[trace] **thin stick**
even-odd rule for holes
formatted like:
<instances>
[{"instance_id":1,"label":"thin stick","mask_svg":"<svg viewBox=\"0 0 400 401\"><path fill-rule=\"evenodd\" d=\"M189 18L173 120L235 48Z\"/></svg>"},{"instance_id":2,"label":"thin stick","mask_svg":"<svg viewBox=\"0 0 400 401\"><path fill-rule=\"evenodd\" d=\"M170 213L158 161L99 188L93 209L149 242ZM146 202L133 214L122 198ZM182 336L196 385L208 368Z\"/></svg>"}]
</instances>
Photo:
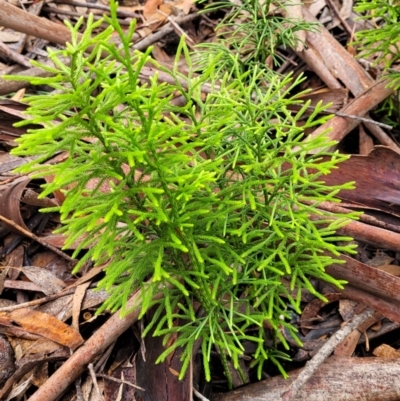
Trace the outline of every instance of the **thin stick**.
<instances>
[{"instance_id":1,"label":"thin stick","mask_svg":"<svg viewBox=\"0 0 400 401\"><path fill-rule=\"evenodd\" d=\"M172 26L177 35L180 37L184 36L188 45L193 51L196 44L192 38L180 27L178 23L177 24L173 18L172 18L167 14L160 10L158 10L158 14L159 13L168 19L169 22Z\"/></svg>"},{"instance_id":2,"label":"thin stick","mask_svg":"<svg viewBox=\"0 0 400 401\"><path fill-rule=\"evenodd\" d=\"M296 379L289 385L287 390L281 394L281 396L278 401L291 401L305 384L340 343L354 330L374 314L374 310L370 308L366 308L361 314L357 315L349 322L339 330L323 345L315 356L309 361Z\"/></svg>"},{"instance_id":3,"label":"thin stick","mask_svg":"<svg viewBox=\"0 0 400 401\"><path fill-rule=\"evenodd\" d=\"M54 3L61 4L66 4L77 7L82 7L101 10L110 13L110 7L105 5L94 3L81 2L72 0L54 0ZM122 11L119 7L117 10L117 14L121 17L128 18L133 18L142 19L142 16L138 13L131 12L123 10Z\"/></svg>"},{"instance_id":4,"label":"thin stick","mask_svg":"<svg viewBox=\"0 0 400 401\"><path fill-rule=\"evenodd\" d=\"M345 20L340 13L340 12L335 4L332 0L326 0L326 1L328 5L336 15L341 22L343 26L344 29L346 30L350 37L352 37L354 32L353 31Z\"/></svg>"},{"instance_id":5,"label":"thin stick","mask_svg":"<svg viewBox=\"0 0 400 401\"><path fill-rule=\"evenodd\" d=\"M144 50L154 43L162 39L167 35L175 31L175 30L171 23L168 23L167 25L157 32L154 33L133 45L132 48L135 50ZM184 24L201 16L196 12L186 16L175 19L175 24Z\"/></svg>"},{"instance_id":6,"label":"thin stick","mask_svg":"<svg viewBox=\"0 0 400 401\"><path fill-rule=\"evenodd\" d=\"M393 129L393 127L387 124L382 123L368 118L352 115L347 114L339 112L334 111L330 112L328 109L327 112L334 114L334 115L346 118L348 118L360 121L366 123L368 123L376 125L386 129L391 130Z\"/></svg>"},{"instance_id":7,"label":"thin stick","mask_svg":"<svg viewBox=\"0 0 400 401\"><path fill-rule=\"evenodd\" d=\"M332 111L328 109L322 111L323 114L333 114L340 117L353 119L356 120L366 123L374 124L375 125L391 130L393 129L393 127L387 124L381 123L376 121L369 118L361 117L356 115L348 114L336 111ZM313 110L315 110L315 106L309 106L306 108Z\"/></svg>"},{"instance_id":8,"label":"thin stick","mask_svg":"<svg viewBox=\"0 0 400 401\"><path fill-rule=\"evenodd\" d=\"M102 378L112 381L122 384L126 384L127 385L133 387L142 391L145 391L145 389L130 382L125 380L119 379L103 374L101 374L97 373L96 376Z\"/></svg>"},{"instance_id":9,"label":"thin stick","mask_svg":"<svg viewBox=\"0 0 400 401\"><path fill-rule=\"evenodd\" d=\"M75 17L79 17L84 16L82 17L87 18L90 16L87 14L82 14L78 12L71 11L58 8L57 7L45 6L42 10L49 13L53 13L57 15L63 15ZM131 22L127 21L118 19L119 24L122 25L129 26ZM100 15L93 15L93 19L98 20L102 18L102 16Z\"/></svg>"},{"instance_id":10,"label":"thin stick","mask_svg":"<svg viewBox=\"0 0 400 401\"><path fill-rule=\"evenodd\" d=\"M0 221L1 221L8 225L12 227L20 233L27 237L32 239L39 243L45 247L51 250L58 255L75 264L77 263L77 260L71 257L59 249L49 244L44 240L20 226L13 221L1 215L0 216Z\"/></svg>"},{"instance_id":11,"label":"thin stick","mask_svg":"<svg viewBox=\"0 0 400 401\"><path fill-rule=\"evenodd\" d=\"M88 364L88 368L92 381L93 385L97 393L98 400L104 401L102 400L104 399L102 395L99 387L98 384L95 371L94 372L93 364L91 363Z\"/></svg>"},{"instance_id":12,"label":"thin stick","mask_svg":"<svg viewBox=\"0 0 400 401\"><path fill-rule=\"evenodd\" d=\"M32 66L28 58L18 53L10 48L1 41L0 42L0 52L2 53L7 57L17 63L27 68L31 68Z\"/></svg>"},{"instance_id":13,"label":"thin stick","mask_svg":"<svg viewBox=\"0 0 400 401\"><path fill-rule=\"evenodd\" d=\"M199 391L194 388L193 387L193 392L196 397L202 401L210 401L207 398L202 395Z\"/></svg>"},{"instance_id":14,"label":"thin stick","mask_svg":"<svg viewBox=\"0 0 400 401\"><path fill-rule=\"evenodd\" d=\"M85 401L85 398L84 398L81 386L81 378L79 378L75 381L75 385L77 398L78 401Z\"/></svg>"},{"instance_id":15,"label":"thin stick","mask_svg":"<svg viewBox=\"0 0 400 401\"><path fill-rule=\"evenodd\" d=\"M0 308L0 312L4 312L11 311L22 308L30 307L40 305L47 302L57 299L61 297L73 294L76 290L75 286L74 288L69 288L63 292L49 296L44 297L34 300L27 302Z\"/></svg>"}]
</instances>

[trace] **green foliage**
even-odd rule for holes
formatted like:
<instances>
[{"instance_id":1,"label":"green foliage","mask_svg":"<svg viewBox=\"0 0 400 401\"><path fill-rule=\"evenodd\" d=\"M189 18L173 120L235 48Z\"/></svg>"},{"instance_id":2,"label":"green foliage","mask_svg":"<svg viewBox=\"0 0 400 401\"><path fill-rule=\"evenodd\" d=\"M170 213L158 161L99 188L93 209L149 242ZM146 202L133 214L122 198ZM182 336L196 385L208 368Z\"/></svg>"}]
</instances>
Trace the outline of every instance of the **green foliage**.
<instances>
[{"instance_id":1,"label":"green foliage","mask_svg":"<svg viewBox=\"0 0 400 401\"><path fill-rule=\"evenodd\" d=\"M290 323L289 305L300 314L301 291L306 288L319 298L308 277L317 277L341 287L343 283L327 275L323 268L335 262L341 252L351 252L351 245L338 246L336 242L349 240L334 233L354 216L337 216L315 209L322 200L334 201L338 191L351 185L327 187L321 178L347 157L337 153L325 155L323 150L333 145L323 136L304 142L304 131L322 124L328 117L318 117L320 106L309 116L305 116L306 106L290 94L302 79L281 78L258 66L243 72L237 55L230 54L232 68L222 74L218 64L225 55L211 53L201 75L183 76L176 68L169 70L157 64L147 53L131 52L129 47L135 26L127 33L122 31L116 20L116 5L112 4L112 18L105 17L110 27L100 34L93 34L101 23L89 19L82 40L76 36L82 22L71 28L72 42L62 51L49 53L55 67L41 67L54 73L52 78L25 78L35 84L46 84L57 91L53 94L29 97L29 123L41 123L43 128L32 130L21 138L14 154L38 157L18 170L39 177L54 177L43 188L42 197L61 189L67 197L59 209L63 224L60 231L68 235L66 246L79 242L75 256L88 247L75 272L90 258L98 264L110 261L99 287L109 291L110 297L101 308L128 313L126 302L134 290L142 289L141 318L150 307L155 307L155 316L145 330L169 337L177 332L177 340L159 357L160 362L177 347L182 347L183 377L194 349L202 350L206 377L210 379L210 353L216 347L226 368L229 360L237 368L246 341L255 343L254 362L260 375L264 361L269 359L278 364L286 355L268 347L267 325L273 328L275 339L289 348L279 330L285 326L296 339L295 329ZM168 83L158 81L157 74L146 83L141 80L141 70L151 64L169 77ZM69 152L65 160L54 165L44 163L57 152ZM177 51L177 60L182 54L191 68L190 56L183 41ZM185 97L186 106L174 106L170 101L176 94ZM121 47L109 40L114 31L120 35ZM164 294L164 299L153 301L153 295L161 290ZM288 108L294 104L303 106L294 114ZM204 98L201 89L206 83L210 93ZM61 55L70 59L69 63L62 60Z\"/></svg>"},{"instance_id":2,"label":"green foliage","mask_svg":"<svg viewBox=\"0 0 400 401\"><path fill-rule=\"evenodd\" d=\"M400 53L398 46L399 29L398 22L400 14L400 6L396 0L376 0L372 1L368 0L361 0L356 3L355 11L362 14L362 19L368 19L375 25L375 29L362 30L357 33L358 44L362 45L362 53L364 57L373 56L379 62L383 61L385 66L389 67L399 59Z\"/></svg>"},{"instance_id":3,"label":"green foliage","mask_svg":"<svg viewBox=\"0 0 400 401\"><path fill-rule=\"evenodd\" d=\"M399 21L400 15L400 6L397 1L391 0L387 0L383 1L379 0L370 1L366 0L362 0L357 2L355 10L360 13L362 19L368 19L374 24L375 28L356 32L357 43L362 49L361 56L366 58L371 57L376 65L382 63L389 77L393 79L392 86L398 89L400 86L400 72L394 71L390 68L399 61L400 53L398 37L400 33Z\"/></svg>"},{"instance_id":4,"label":"green foliage","mask_svg":"<svg viewBox=\"0 0 400 401\"><path fill-rule=\"evenodd\" d=\"M400 88L400 70L391 68L399 63L400 53L399 45L400 29L399 23L400 13L400 5L398 1L392 0L358 0L354 10L361 14L361 18L370 21L374 28L356 32L357 43L361 49L360 56L372 60L374 64L383 67L383 73L387 78L391 80L389 86L393 88L397 93L384 101L377 111L382 114L384 120L391 125L399 127L400 123L400 114L398 98L398 92Z\"/></svg>"},{"instance_id":5,"label":"green foliage","mask_svg":"<svg viewBox=\"0 0 400 401\"><path fill-rule=\"evenodd\" d=\"M255 0L245 0L238 2L224 1L212 2L206 6L205 11L224 10L229 10L216 29L218 35L219 43L202 44L201 48L216 55L221 53L226 54L234 53L240 55L237 61L242 69L249 68L255 64L260 68L266 68L265 64L268 57L272 58L274 65L279 66L284 60L277 51L279 47L284 49L297 47L299 40L295 33L304 30L313 31L317 30L318 25L300 20L281 16L277 10L286 10L297 2L293 0L276 1L268 0L262 2ZM229 57L224 57L219 65L219 70L228 70L235 67ZM200 4L209 0L200 0Z\"/></svg>"}]
</instances>

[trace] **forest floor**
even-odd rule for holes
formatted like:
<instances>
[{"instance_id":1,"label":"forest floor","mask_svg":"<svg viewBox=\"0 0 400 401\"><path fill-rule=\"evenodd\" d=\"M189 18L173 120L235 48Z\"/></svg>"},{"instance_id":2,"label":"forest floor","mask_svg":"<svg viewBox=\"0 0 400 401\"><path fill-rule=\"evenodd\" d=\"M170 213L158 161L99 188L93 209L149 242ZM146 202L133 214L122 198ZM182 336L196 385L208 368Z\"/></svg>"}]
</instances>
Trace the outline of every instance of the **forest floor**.
<instances>
[{"instance_id":1,"label":"forest floor","mask_svg":"<svg viewBox=\"0 0 400 401\"><path fill-rule=\"evenodd\" d=\"M240 363L245 375L241 376L232 371L234 389L229 389L217 351L213 351L211 382L204 381L201 354L193 355L189 371L183 380L178 380L180 359L175 355L155 366L155 361L164 349L160 338L140 337L144 326L135 313L121 319L119 314L103 313L97 316L94 311L109 297L105 291L94 291L104 266L83 269L76 275L71 273L73 268L72 249L63 249L64 236L52 232L61 225L57 213L43 214L38 210L55 204L51 198L39 199L40 182L14 172L26 159L9 153L18 144L14 141L32 127L15 127L15 123L26 119L24 97L35 90L24 81L0 80L0 399L61 400L211 400L226 401L259 400L400 400L400 341L400 172L398 159L400 152L400 120L398 91L388 85L391 79L385 75L388 63L379 62L377 54L363 54L363 45L354 43L357 31L384 27L382 18L359 19L352 0L317 0L296 6L290 16L306 23L320 22L316 31L300 31L301 42L293 49L279 45L273 50L282 58L279 64L270 55L263 60L269 68L282 75L305 76L298 91L310 90L301 97L315 107L320 102L328 105L333 118L308 134L312 137L327 129L329 138L338 142L335 150L352 156L324 179L330 186L354 180L356 190L339 192L340 204L320 204L321 209L335 212L358 211L363 213L359 219L340 229L340 234L353 237L358 254L344 257L345 264L329 266L326 271L334 277L349 282L342 291L322 282L313 283L329 302L325 303L308 293L302 294L302 313L294 323L299 329L302 347L283 328L281 333L289 344L291 360L282 364L291 377L285 381L274 364L264 363L261 382L251 365L251 352L246 352ZM61 49L71 38L63 22L66 18L73 26L81 15L86 19L90 12L99 17L110 12L107 0L82 1L68 0L42 1L0 0L0 75L46 76L43 71L31 65L30 60L48 62L48 48ZM189 47L216 40L215 27L230 10L229 1L222 10L203 13L204 5L195 4L194 0L127 0L120 3L117 13L121 26L126 29L132 19L138 20L132 48L143 51L152 46L151 56L161 65L172 68L176 62L176 49L183 33ZM394 40L389 71L396 72L397 45ZM185 74L188 67L183 57L179 62L179 71ZM236 22L238 27L247 17L245 13ZM399 6L394 5L394 9L400 17ZM41 94L50 89L42 85ZM307 377L300 384L302 374ZM271 14L280 10L271 8Z\"/></svg>"}]
</instances>

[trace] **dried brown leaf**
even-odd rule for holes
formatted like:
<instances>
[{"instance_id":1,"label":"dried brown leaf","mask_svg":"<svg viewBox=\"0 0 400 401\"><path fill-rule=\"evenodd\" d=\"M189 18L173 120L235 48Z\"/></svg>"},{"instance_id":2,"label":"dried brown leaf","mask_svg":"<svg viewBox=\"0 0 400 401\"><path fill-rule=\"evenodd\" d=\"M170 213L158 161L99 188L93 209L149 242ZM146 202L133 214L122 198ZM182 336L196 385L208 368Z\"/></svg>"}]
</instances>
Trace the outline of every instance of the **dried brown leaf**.
<instances>
[{"instance_id":1,"label":"dried brown leaf","mask_svg":"<svg viewBox=\"0 0 400 401\"><path fill-rule=\"evenodd\" d=\"M0 199L0 212L3 216L12 221L27 231L30 231L26 225L20 211L20 200L24 191L30 180L29 178L16 183L9 187L1 194ZM16 230L10 226L11 232Z\"/></svg>"},{"instance_id":2,"label":"dried brown leaf","mask_svg":"<svg viewBox=\"0 0 400 401\"><path fill-rule=\"evenodd\" d=\"M26 308L22 308L9 312L1 312L0 317L11 322L15 322L22 329L29 333L36 334L66 346L72 349L76 348L83 343L83 339L77 331L51 315L39 311Z\"/></svg>"},{"instance_id":3,"label":"dried brown leaf","mask_svg":"<svg viewBox=\"0 0 400 401\"><path fill-rule=\"evenodd\" d=\"M74 327L79 333L79 318L82 306L83 300L86 294L87 290L91 283L91 281L88 281L84 283L77 286L73 297L72 316L72 327Z\"/></svg>"},{"instance_id":4,"label":"dried brown leaf","mask_svg":"<svg viewBox=\"0 0 400 401\"><path fill-rule=\"evenodd\" d=\"M31 281L41 288L42 292L47 295L51 295L62 291L66 286L66 284L52 273L46 269L41 267L33 266L24 266L20 268L23 272L29 279Z\"/></svg>"},{"instance_id":5,"label":"dried brown leaf","mask_svg":"<svg viewBox=\"0 0 400 401\"><path fill-rule=\"evenodd\" d=\"M183 10L181 11L186 15L190 13L190 11L194 4L194 1L192 0L182 0L180 1L174 2L172 6L175 9Z\"/></svg>"},{"instance_id":6,"label":"dried brown leaf","mask_svg":"<svg viewBox=\"0 0 400 401\"><path fill-rule=\"evenodd\" d=\"M57 317L61 320L64 321L68 319L72 316L72 305L73 295L68 295L60 298L56 300L50 302L40 307L40 310L47 313ZM98 291L93 289L89 289L86 293L81 309L83 310L97 306L104 302L110 295L105 291Z\"/></svg>"},{"instance_id":7,"label":"dried brown leaf","mask_svg":"<svg viewBox=\"0 0 400 401\"><path fill-rule=\"evenodd\" d=\"M148 20L153 18L155 17L157 18L156 14L157 14L158 7L163 3L163 0L147 0L145 5L143 9L143 13L144 17Z\"/></svg>"}]
</instances>

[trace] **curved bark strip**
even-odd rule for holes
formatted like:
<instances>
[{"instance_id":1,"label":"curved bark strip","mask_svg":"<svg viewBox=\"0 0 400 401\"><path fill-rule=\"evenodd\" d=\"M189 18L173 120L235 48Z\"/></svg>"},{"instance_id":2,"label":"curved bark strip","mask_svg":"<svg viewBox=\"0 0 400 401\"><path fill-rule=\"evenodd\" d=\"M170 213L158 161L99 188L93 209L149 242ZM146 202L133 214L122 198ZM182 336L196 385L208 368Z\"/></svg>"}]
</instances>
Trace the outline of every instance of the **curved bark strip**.
<instances>
[{"instance_id":1,"label":"curved bark strip","mask_svg":"<svg viewBox=\"0 0 400 401\"><path fill-rule=\"evenodd\" d=\"M57 44L64 45L66 42L71 40L71 34L68 28L62 24L58 24L47 19L32 14L12 5L4 0L0 0L0 25L4 27L18 31L35 37L44 39Z\"/></svg>"},{"instance_id":2,"label":"curved bark strip","mask_svg":"<svg viewBox=\"0 0 400 401\"><path fill-rule=\"evenodd\" d=\"M330 357L304 386L292 401L394 401L400 399L400 364L398 359L360 358L346 358ZM290 373L290 378L286 380L279 376L240 388L225 394L215 396L212 401L276 401L287 387L299 374L301 370Z\"/></svg>"}]
</instances>

